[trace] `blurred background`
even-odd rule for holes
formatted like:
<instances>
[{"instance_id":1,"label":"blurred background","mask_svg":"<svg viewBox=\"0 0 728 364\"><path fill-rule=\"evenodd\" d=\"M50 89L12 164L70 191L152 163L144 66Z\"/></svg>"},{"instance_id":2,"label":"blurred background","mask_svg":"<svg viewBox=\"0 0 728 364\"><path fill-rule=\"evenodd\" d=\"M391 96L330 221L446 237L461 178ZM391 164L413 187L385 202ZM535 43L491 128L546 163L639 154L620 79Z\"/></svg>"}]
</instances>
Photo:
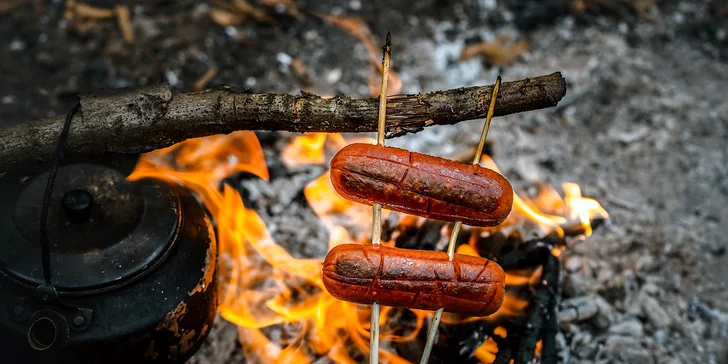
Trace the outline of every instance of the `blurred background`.
<instances>
[{"instance_id":1,"label":"blurred background","mask_svg":"<svg viewBox=\"0 0 728 364\"><path fill-rule=\"evenodd\" d=\"M599 303L599 314L583 322L562 324L563 344L573 362L684 363L728 363L725 345L728 339L728 161L728 104L725 100L728 77L728 2L721 0L626 0L320 1L268 0L158 1L67 1L5 0L0 3L0 123L2 127L67 113L79 94L106 88L135 87L166 81L176 92L190 92L223 85L263 92L371 97L378 94L380 52L387 31L392 32L392 93L418 93L492 83L499 74L506 82L560 71L567 80L567 94L557 107L494 119L490 135L492 156L514 186L540 180L556 185L565 181L578 182L584 195L597 199L611 215L609 224L565 253L564 299L588 297ZM464 144L476 144L481 121L470 121L396 138L390 144L416 151L453 158ZM214 332L192 363L244 362L236 328L220 319ZM292 202L269 197L254 205L265 221L275 219ZM276 142L294 137L284 133L257 133L266 151L276 150ZM290 237L284 228L269 227L276 240Z\"/></svg>"}]
</instances>

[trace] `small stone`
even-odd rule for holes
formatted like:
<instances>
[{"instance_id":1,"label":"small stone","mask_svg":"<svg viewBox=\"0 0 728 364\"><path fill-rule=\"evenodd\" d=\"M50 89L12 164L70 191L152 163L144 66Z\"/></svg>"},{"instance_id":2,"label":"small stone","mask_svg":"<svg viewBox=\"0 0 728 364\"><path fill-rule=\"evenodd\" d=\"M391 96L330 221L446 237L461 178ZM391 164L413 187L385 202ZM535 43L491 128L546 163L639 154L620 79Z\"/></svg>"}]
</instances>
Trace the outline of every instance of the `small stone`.
<instances>
[{"instance_id":1,"label":"small stone","mask_svg":"<svg viewBox=\"0 0 728 364\"><path fill-rule=\"evenodd\" d=\"M648 254L649 255L643 255L638 258L635 264L636 270L640 272L650 271L654 270L659 266L653 256Z\"/></svg>"},{"instance_id":2,"label":"small stone","mask_svg":"<svg viewBox=\"0 0 728 364\"><path fill-rule=\"evenodd\" d=\"M595 285L594 281L591 277L587 277L580 272L576 272L569 274L564 278L563 287L563 292L566 297L578 297L590 294L595 291Z\"/></svg>"},{"instance_id":3,"label":"small stone","mask_svg":"<svg viewBox=\"0 0 728 364\"><path fill-rule=\"evenodd\" d=\"M330 85L332 85L336 83L341 79L342 75L342 69L340 68L334 68L326 73L325 78L326 82Z\"/></svg>"},{"instance_id":4,"label":"small stone","mask_svg":"<svg viewBox=\"0 0 728 364\"><path fill-rule=\"evenodd\" d=\"M642 323L637 320L633 319L628 320L623 322L621 322L609 328L609 333L616 335L628 336L637 338L643 336L644 332Z\"/></svg>"},{"instance_id":5,"label":"small stone","mask_svg":"<svg viewBox=\"0 0 728 364\"><path fill-rule=\"evenodd\" d=\"M603 266L598 269L598 271L596 279L598 283L602 286L607 286L610 281L614 278L615 274L614 270L610 267L606 266Z\"/></svg>"},{"instance_id":6,"label":"small stone","mask_svg":"<svg viewBox=\"0 0 728 364\"><path fill-rule=\"evenodd\" d=\"M11 42L9 47L11 51L19 51L25 49L25 42L16 39Z\"/></svg>"},{"instance_id":7,"label":"small stone","mask_svg":"<svg viewBox=\"0 0 728 364\"><path fill-rule=\"evenodd\" d=\"M620 33L625 34L628 32L629 28L627 24L623 22L621 22L620 24L619 22L618 28Z\"/></svg>"},{"instance_id":8,"label":"small stone","mask_svg":"<svg viewBox=\"0 0 728 364\"><path fill-rule=\"evenodd\" d=\"M640 301L636 299L629 299L629 296L626 300L625 298L626 304L626 308L625 313L631 316L641 316L642 314L642 309Z\"/></svg>"},{"instance_id":9,"label":"small stone","mask_svg":"<svg viewBox=\"0 0 728 364\"><path fill-rule=\"evenodd\" d=\"M282 52L279 52L276 57L278 62L285 66L290 66L292 62L292 57L286 53Z\"/></svg>"},{"instance_id":10,"label":"small stone","mask_svg":"<svg viewBox=\"0 0 728 364\"><path fill-rule=\"evenodd\" d=\"M593 318L592 323L595 327L601 330L607 330L611 325L612 321L612 317L614 314L614 309L605 299L598 295L594 295L594 302L599 308L597 315Z\"/></svg>"},{"instance_id":11,"label":"small stone","mask_svg":"<svg viewBox=\"0 0 728 364\"><path fill-rule=\"evenodd\" d=\"M651 354L647 349L643 348L639 342L630 337L611 335L605 341L603 354L612 360L616 363L643 364L651 364L655 362Z\"/></svg>"},{"instance_id":12,"label":"small stone","mask_svg":"<svg viewBox=\"0 0 728 364\"><path fill-rule=\"evenodd\" d=\"M651 283L647 283L642 287L642 291L648 294L653 296L657 294L660 290L655 284Z\"/></svg>"},{"instance_id":13,"label":"small stone","mask_svg":"<svg viewBox=\"0 0 728 364\"><path fill-rule=\"evenodd\" d=\"M316 40L318 37L319 36L317 31L315 30L309 30L304 33L304 39L309 42Z\"/></svg>"},{"instance_id":14,"label":"small stone","mask_svg":"<svg viewBox=\"0 0 728 364\"><path fill-rule=\"evenodd\" d=\"M724 29L718 29L716 32L716 36L715 34L717 40L721 41L725 40L726 36L726 30Z\"/></svg>"},{"instance_id":15,"label":"small stone","mask_svg":"<svg viewBox=\"0 0 728 364\"><path fill-rule=\"evenodd\" d=\"M165 76L167 80L168 83L172 86L176 86L179 82L179 78L175 72L171 70L166 70L165 72Z\"/></svg>"},{"instance_id":16,"label":"small stone","mask_svg":"<svg viewBox=\"0 0 728 364\"><path fill-rule=\"evenodd\" d=\"M587 320L596 316L599 311L599 307L596 301L593 297L578 297L580 298L569 299L562 302L558 314L558 320L560 324Z\"/></svg>"},{"instance_id":17,"label":"small stone","mask_svg":"<svg viewBox=\"0 0 728 364\"><path fill-rule=\"evenodd\" d=\"M575 272L581 268L582 266L582 259L576 256L572 256L567 258L564 264L565 269L570 272Z\"/></svg>"},{"instance_id":18,"label":"small stone","mask_svg":"<svg viewBox=\"0 0 728 364\"><path fill-rule=\"evenodd\" d=\"M641 293L638 297L638 300L642 309L642 313L646 316L649 322L657 329L665 330L670 325L672 321L670 316L656 299L645 294Z\"/></svg>"},{"instance_id":19,"label":"small stone","mask_svg":"<svg viewBox=\"0 0 728 364\"><path fill-rule=\"evenodd\" d=\"M270 207L270 209L271 213L275 215L281 214L283 212L284 208L281 204L275 204Z\"/></svg>"},{"instance_id":20,"label":"small stone","mask_svg":"<svg viewBox=\"0 0 728 364\"><path fill-rule=\"evenodd\" d=\"M593 336L587 332L582 332L575 334L571 341L571 349L574 356L581 359L592 359L595 355L598 349L598 344L596 340L594 340Z\"/></svg>"},{"instance_id":21,"label":"small stone","mask_svg":"<svg viewBox=\"0 0 728 364\"><path fill-rule=\"evenodd\" d=\"M225 29L225 33L228 37L233 38L234 38L238 35L238 31L236 27L232 26L227 26Z\"/></svg>"},{"instance_id":22,"label":"small stone","mask_svg":"<svg viewBox=\"0 0 728 364\"><path fill-rule=\"evenodd\" d=\"M526 181L537 181L542 180L539 172L540 168L538 166L532 158L525 157L521 157L516 160L515 167L517 173Z\"/></svg>"}]
</instances>

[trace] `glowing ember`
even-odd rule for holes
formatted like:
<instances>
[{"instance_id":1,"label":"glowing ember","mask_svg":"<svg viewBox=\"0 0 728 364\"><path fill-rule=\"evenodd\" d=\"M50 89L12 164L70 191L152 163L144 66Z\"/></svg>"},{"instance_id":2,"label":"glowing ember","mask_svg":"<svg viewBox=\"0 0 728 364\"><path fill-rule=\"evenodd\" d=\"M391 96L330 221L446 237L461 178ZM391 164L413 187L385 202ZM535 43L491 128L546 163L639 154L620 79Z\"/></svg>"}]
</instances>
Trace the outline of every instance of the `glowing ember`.
<instances>
[{"instance_id":1,"label":"glowing ember","mask_svg":"<svg viewBox=\"0 0 728 364\"><path fill-rule=\"evenodd\" d=\"M240 341L248 358L256 362L284 362L309 363L324 355L336 363L356 363L368 356L369 320L370 308L336 300L323 289L320 272L322 259L296 259L272 239L264 222L256 212L245 207L238 191L227 185L220 186L223 179L238 172L247 172L268 180L268 171L260 144L253 132L239 132L230 134L191 140L144 155L129 178L133 180L150 177L163 179L184 185L200 197L216 223L220 256L220 313L225 319L238 325ZM608 215L595 200L583 198L578 185L567 183L562 186L565 197L561 198L553 188L543 187L535 198L516 195L512 214L498 229L518 229L525 223L534 224L544 232L561 231L561 225L574 220L583 224L586 236L591 233L589 220ZM367 241L370 233L371 208L345 200L335 192L327 172L307 185L304 194L309 204L330 231L329 249L338 244ZM353 142L375 142L369 138L346 141L340 134L310 134L296 137L283 152L282 158L287 165L325 164L336 151ZM405 332L401 331L401 321L391 322L395 308L382 307L380 320L382 349L379 356L390 363L408 363L391 351L390 343L414 341L431 312L411 310L414 320ZM522 316L529 302L508 291L503 307L494 315L484 318L470 318L447 314L442 317L442 323L460 323L481 320L496 323L500 318ZM540 271L528 270L521 272L508 272L506 281L507 287L530 286ZM495 342L491 337L474 354L483 363L492 363L498 350ZM261 329L279 325L295 335L284 340L271 340ZM478 255L472 242L458 247L458 254ZM400 220L401 226L417 227L422 219L406 216ZM485 156L482 165L497 170L494 162ZM494 333L505 338L505 329L499 326ZM394 241L382 242L393 247ZM383 218L387 218L388 212L383 210Z\"/></svg>"}]
</instances>

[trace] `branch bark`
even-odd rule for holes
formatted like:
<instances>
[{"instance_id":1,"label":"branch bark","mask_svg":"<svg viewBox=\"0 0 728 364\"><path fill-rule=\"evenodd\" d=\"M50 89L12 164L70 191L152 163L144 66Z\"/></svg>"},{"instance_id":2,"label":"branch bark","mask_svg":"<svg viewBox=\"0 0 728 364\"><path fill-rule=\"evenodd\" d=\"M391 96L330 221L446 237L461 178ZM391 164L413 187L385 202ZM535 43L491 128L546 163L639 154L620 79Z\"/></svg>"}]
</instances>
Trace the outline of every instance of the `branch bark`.
<instances>
[{"instance_id":1,"label":"branch bark","mask_svg":"<svg viewBox=\"0 0 728 364\"><path fill-rule=\"evenodd\" d=\"M372 132L377 130L378 98L356 99L340 96L326 99L307 93L297 96L282 94L254 94L238 92L229 88L220 88L197 93L173 94L167 85L157 85L144 88L100 91L80 97L81 107L72 124L65 150L67 155L95 155L107 152L130 153L141 153L169 146L187 139L242 130L271 130L299 132ZM391 138L420 131L426 126L454 124L461 121L484 117L488 108L492 86L480 86L413 95L388 96L387 115L387 137ZM62 129L64 116L20 124L0 131L0 172L52 160L58 137ZM549 75L503 83L497 99L495 117L555 106L565 95L567 85L559 72Z\"/></svg>"}]
</instances>

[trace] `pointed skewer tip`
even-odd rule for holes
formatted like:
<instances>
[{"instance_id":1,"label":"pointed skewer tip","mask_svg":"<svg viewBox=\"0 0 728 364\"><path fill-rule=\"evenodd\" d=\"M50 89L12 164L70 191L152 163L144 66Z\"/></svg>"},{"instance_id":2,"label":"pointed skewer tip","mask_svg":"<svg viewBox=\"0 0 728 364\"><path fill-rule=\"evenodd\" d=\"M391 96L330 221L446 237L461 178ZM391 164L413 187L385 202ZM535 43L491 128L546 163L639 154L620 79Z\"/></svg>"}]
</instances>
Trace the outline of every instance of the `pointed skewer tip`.
<instances>
[{"instance_id":1,"label":"pointed skewer tip","mask_svg":"<svg viewBox=\"0 0 728 364\"><path fill-rule=\"evenodd\" d=\"M392 33L388 32L386 37L386 41L385 44L382 49L383 51L383 56L382 63L385 63L385 59L389 56L391 56L391 46L392 48L391 41L391 34Z\"/></svg>"}]
</instances>

